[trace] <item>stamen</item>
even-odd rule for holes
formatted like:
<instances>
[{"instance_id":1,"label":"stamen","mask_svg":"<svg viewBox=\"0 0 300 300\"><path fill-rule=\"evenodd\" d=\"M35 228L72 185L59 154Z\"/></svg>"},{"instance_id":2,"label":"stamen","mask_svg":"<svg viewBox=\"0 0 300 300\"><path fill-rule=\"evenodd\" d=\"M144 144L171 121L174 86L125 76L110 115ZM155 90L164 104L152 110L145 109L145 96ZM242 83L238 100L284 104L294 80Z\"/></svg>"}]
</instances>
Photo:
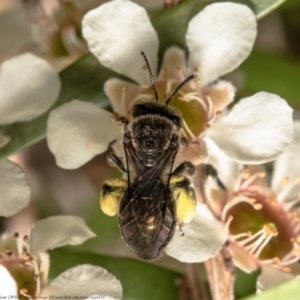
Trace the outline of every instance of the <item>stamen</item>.
<instances>
[{"instance_id":1,"label":"stamen","mask_svg":"<svg viewBox=\"0 0 300 300\"><path fill-rule=\"evenodd\" d=\"M198 67L194 67L193 69L195 73L196 71L196 74L199 70L199 68Z\"/></svg>"},{"instance_id":2,"label":"stamen","mask_svg":"<svg viewBox=\"0 0 300 300\"><path fill-rule=\"evenodd\" d=\"M173 92L172 86L174 83L178 83L178 80L174 79L169 79L167 80L166 81L166 89L165 91L166 99L169 98L170 94L171 96L172 90Z\"/></svg>"},{"instance_id":3,"label":"stamen","mask_svg":"<svg viewBox=\"0 0 300 300\"><path fill-rule=\"evenodd\" d=\"M248 186L252 183L259 177L261 178L260 176L261 172L257 173L255 173L249 177L248 175L248 178L243 178L246 179L246 180L240 185L245 187Z\"/></svg>"},{"instance_id":4,"label":"stamen","mask_svg":"<svg viewBox=\"0 0 300 300\"><path fill-rule=\"evenodd\" d=\"M298 204L300 203L300 198L296 198L296 199L288 201L288 202L283 203L284 208L288 211L290 211L292 208L293 207Z\"/></svg>"},{"instance_id":5,"label":"stamen","mask_svg":"<svg viewBox=\"0 0 300 300\"><path fill-rule=\"evenodd\" d=\"M234 218L233 217L232 215L229 215L225 224L225 231L228 232L229 232L229 227Z\"/></svg>"},{"instance_id":6,"label":"stamen","mask_svg":"<svg viewBox=\"0 0 300 300\"><path fill-rule=\"evenodd\" d=\"M202 98L200 97L199 97L198 93L194 92L189 92L191 93L185 93L184 98L181 99L184 101L188 101L186 102L193 100L197 100L201 105L206 113L207 113L208 108L206 104Z\"/></svg>"},{"instance_id":7,"label":"stamen","mask_svg":"<svg viewBox=\"0 0 300 300\"><path fill-rule=\"evenodd\" d=\"M183 121L183 129L186 133L186 135L191 137L192 140L195 140L196 138L196 137L193 133L189 128L187 124L184 119L182 119Z\"/></svg>"},{"instance_id":8,"label":"stamen","mask_svg":"<svg viewBox=\"0 0 300 300\"><path fill-rule=\"evenodd\" d=\"M289 182L289 177L284 177L282 180L282 184L288 184Z\"/></svg>"},{"instance_id":9,"label":"stamen","mask_svg":"<svg viewBox=\"0 0 300 300\"><path fill-rule=\"evenodd\" d=\"M255 233L256 234L251 234L248 238L243 240L237 243L239 244L239 245L243 247L244 246L247 244L248 244L254 240L258 237L263 234L264 230L265 229L261 229L261 230Z\"/></svg>"},{"instance_id":10,"label":"stamen","mask_svg":"<svg viewBox=\"0 0 300 300\"><path fill-rule=\"evenodd\" d=\"M216 117L221 117L222 115L222 111L216 111Z\"/></svg>"},{"instance_id":11,"label":"stamen","mask_svg":"<svg viewBox=\"0 0 300 300\"><path fill-rule=\"evenodd\" d=\"M262 204L258 203L254 204L253 205L253 206L255 210L261 210L263 206Z\"/></svg>"},{"instance_id":12,"label":"stamen","mask_svg":"<svg viewBox=\"0 0 300 300\"><path fill-rule=\"evenodd\" d=\"M206 93L204 96L207 101L208 105L208 112L207 110L208 119L211 119L213 116L213 104L211 99L209 95L209 93Z\"/></svg>"},{"instance_id":13,"label":"stamen","mask_svg":"<svg viewBox=\"0 0 300 300\"><path fill-rule=\"evenodd\" d=\"M10 256L14 253L9 249L6 249L5 251L6 255Z\"/></svg>"},{"instance_id":14,"label":"stamen","mask_svg":"<svg viewBox=\"0 0 300 300\"><path fill-rule=\"evenodd\" d=\"M258 258L262 251L272 238L273 237L277 235L278 233L274 224L273 223L269 223L269 224L264 225L262 235L251 245L245 248L255 257Z\"/></svg>"},{"instance_id":15,"label":"stamen","mask_svg":"<svg viewBox=\"0 0 300 300\"><path fill-rule=\"evenodd\" d=\"M248 233L243 233L235 235L233 235L231 236L235 239L233 240L237 240L244 237L248 237L252 236L252 232L250 231L246 232Z\"/></svg>"},{"instance_id":16,"label":"stamen","mask_svg":"<svg viewBox=\"0 0 300 300\"><path fill-rule=\"evenodd\" d=\"M124 98L126 98L126 94L128 90L128 86L124 86L122 89L121 102L121 104L124 114L127 114L126 104L125 103L126 99Z\"/></svg>"},{"instance_id":17,"label":"stamen","mask_svg":"<svg viewBox=\"0 0 300 300\"><path fill-rule=\"evenodd\" d=\"M19 290L19 293L26 298L32 300L33 299L28 293L27 295L28 291L28 290L24 288L23 288Z\"/></svg>"}]
</instances>

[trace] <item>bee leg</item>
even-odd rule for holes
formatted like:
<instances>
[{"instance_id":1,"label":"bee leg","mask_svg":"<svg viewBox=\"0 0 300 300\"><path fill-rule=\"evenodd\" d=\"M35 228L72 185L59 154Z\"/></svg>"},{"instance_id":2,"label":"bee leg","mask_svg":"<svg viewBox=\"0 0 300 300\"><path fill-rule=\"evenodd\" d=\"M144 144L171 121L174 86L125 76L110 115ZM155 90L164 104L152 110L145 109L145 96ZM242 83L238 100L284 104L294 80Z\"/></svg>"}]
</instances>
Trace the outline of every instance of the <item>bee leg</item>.
<instances>
[{"instance_id":1,"label":"bee leg","mask_svg":"<svg viewBox=\"0 0 300 300\"><path fill-rule=\"evenodd\" d=\"M195 167L191 162L187 161L186 161L182 163L172 172L171 176L172 175L180 175L185 174L189 176L194 176L195 172Z\"/></svg>"},{"instance_id":2,"label":"bee leg","mask_svg":"<svg viewBox=\"0 0 300 300\"><path fill-rule=\"evenodd\" d=\"M227 190L223 183L222 182L219 178L217 171L213 166L209 164L205 164L205 169L207 177L208 176L210 176L214 178L219 187L225 191Z\"/></svg>"},{"instance_id":3,"label":"bee leg","mask_svg":"<svg viewBox=\"0 0 300 300\"><path fill-rule=\"evenodd\" d=\"M119 115L116 111L115 113L113 113L110 119L111 119L111 121L122 127L125 125L126 126L129 122L127 118Z\"/></svg>"},{"instance_id":4,"label":"bee leg","mask_svg":"<svg viewBox=\"0 0 300 300\"><path fill-rule=\"evenodd\" d=\"M181 137L180 139L180 143L182 146L186 146L190 143L188 139L185 137Z\"/></svg>"},{"instance_id":5,"label":"bee leg","mask_svg":"<svg viewBox=\"0 0 300 300\"><path fill-rule=\"evenodd\" d=\"M127 172L126 168L125 168L123 163L119 157L113 152L109 154L108 154L107 158L108 162L111 166L116 167L122 172L126 173Z\"/></svg>"},{"instance_id":6,"label":"bee leg","mask_svg":"<svg viewBox=\"0 0 300 300\"><path fill-rule=\"evenodd\" d=\"M182 175L172 175L170 179L170 189L173 195L174 199L176 199L176 213L179 224L180 229L185 224L191 222L195 215L196 211L196 198L194 190L190 185L190 182L188 178ZM183 234L182 230L181 231Z\"/></svg>"},{"instance_id":7,"label":"bee leg","mask_svg":"<svg viewBox=\"0 0 300 300\"><path fill-rule=\"evenodd\" d=\"M103 184L102 189L100 193L100 207L103 212L108 216L112 216L116 215L119 211L119 206L122 199L127 188L127 182L125 179L119 178L117 179L112 179L106 180Z\"/></svg>"}]
</instances>

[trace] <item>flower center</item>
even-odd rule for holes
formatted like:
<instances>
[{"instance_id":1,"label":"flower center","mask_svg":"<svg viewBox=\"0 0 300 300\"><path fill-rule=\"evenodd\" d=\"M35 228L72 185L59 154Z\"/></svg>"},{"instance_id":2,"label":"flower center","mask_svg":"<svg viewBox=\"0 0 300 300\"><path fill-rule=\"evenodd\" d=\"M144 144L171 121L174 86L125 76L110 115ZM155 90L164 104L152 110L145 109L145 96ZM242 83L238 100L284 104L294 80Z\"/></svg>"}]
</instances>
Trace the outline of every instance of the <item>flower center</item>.
<instances>
[{"instance_id":1,"label":"flower center","mask_svg":"<svg viewBox=\"0 0 300 300\"><path fill-rule=\"evenodd\" d=\"M40 282L38 265L34 258L29 254L28 250L28 236L24 236L22 241L20 238L18 233L14 233L14 234L10 236L6 235L1 239L0 254L0 263L9 271L11 275L17 283L18 290L18 294L21 299L30 299L39 295L41 282Z\"/></svg>"},{"instance_id":2,"label":"flower center","mask_svg":"<svg viewBox=\"0 0 300 300\"><path fill-rule=\"evenodd\" d=\"M223 219L227 220L227 226L231 239L250 254L264 263L272 263L281 268L299 259L298 241L300 241L292 221L291 216L285 209L283 205L279 203L274 195L266 195L259 192L240 190L235 195L231 201L225 206L222 217Z\"/></svg>"}]
</instances>

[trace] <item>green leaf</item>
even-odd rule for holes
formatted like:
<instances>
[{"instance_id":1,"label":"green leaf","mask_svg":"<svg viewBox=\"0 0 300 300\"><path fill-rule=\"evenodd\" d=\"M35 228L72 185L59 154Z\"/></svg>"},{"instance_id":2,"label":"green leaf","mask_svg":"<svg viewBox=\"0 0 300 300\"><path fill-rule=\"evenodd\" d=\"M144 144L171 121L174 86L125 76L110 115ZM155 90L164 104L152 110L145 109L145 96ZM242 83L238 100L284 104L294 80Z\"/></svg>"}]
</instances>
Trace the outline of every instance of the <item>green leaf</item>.
<instances>
[{"instance_id":1,"label":"green leaf","mask_svg":"<svg viewBox=\"0 0 300 300\"><path fill-rule=\"evenodd\" d=\"M299 299L300 291L300 279L295 279L293 280L275 287L262 293L255 296L245 298L245 300L267 300L282 299L293 300L297 300Z\"/></svg>"},{"instance_id":2,"label":"green leaf","mask_svg":"<svg viewBox=\"0 0 300 300\"><path fill-rule=\"evenodd\" d=\"M248 274L239 269L237 269L236 278L234 286L234 288L236 299L240 299L248 295L254 294L256 290L256 284L257 278L260 272L260 270L256 271L252 273Z\"/></svg>"},{"instance_id":3,"label":"green leaf","mask_svg":"<svg viewBox=\"0 0 300 300\"><path fill-rule=\"evenodd\" d=\"M109 271L119 279L123 287L123 300L153 300L178 299L178 288L176 284L181 278L181 274L158 267L151 264L131 259L117 258L110 257L88 253L79 253L61 248L50 252L51 259L50 278L53 279L64 271L79 264L89 264L101 266Z\"/></svg>"},{"instance_id":4,"label":"green leaf","mask_svg":"<svg viewBox=\"0 0 300 300\"><path fill-rule=\"evenodd\" d=\"M70 101L76 99L95 103L105 108L109 103L103 92L103 85L106 80L116 74L100 65L96 59L91 55L87 55L62 72L60 74L62 82L62 91L56 104L52 109ZM178 45L185 48L185 35L189 20L207 5L215 1L186 0L182 3L153 17L152 22L158 33L161 42L159 54L160 58L166 48L172 45ZM32 121L19 123L0 127L0 132L11 138L10 142L4 147L0 149L0 158L8 156L45 138L47 120L49 112ZM246 4L253 8L258 17L262 16L269 12L282 2L282 0L240 0L235 2Z\"/></svg>"},{"instance_id":5,"label":"green leaf","mask_svg":"<svg viewBox=\"0 0 300 300\"><path fill-rule=\"evenodd\" d=\"M285 2L287 0L250 0L252 3L254 7L254 10L256 14L258 19L260 19L262 18L274 10L279 6Z\"/></svg>"},{"instance_id":6,"label":"green leaf","mask_svg":"<svg viewBox=\"0 0 300 300\"><path fill-rule=\"evenodd\" d=\"M250 56L243 64L240 69L244 72L246 82L244 89L247 95L255 93L259 91L265 91L277 94L286 99L292 107L300 109L300 95L299 76L300 62L277 54L267 53L256 50L252 52Z\"/></svg>"}]
</instances>

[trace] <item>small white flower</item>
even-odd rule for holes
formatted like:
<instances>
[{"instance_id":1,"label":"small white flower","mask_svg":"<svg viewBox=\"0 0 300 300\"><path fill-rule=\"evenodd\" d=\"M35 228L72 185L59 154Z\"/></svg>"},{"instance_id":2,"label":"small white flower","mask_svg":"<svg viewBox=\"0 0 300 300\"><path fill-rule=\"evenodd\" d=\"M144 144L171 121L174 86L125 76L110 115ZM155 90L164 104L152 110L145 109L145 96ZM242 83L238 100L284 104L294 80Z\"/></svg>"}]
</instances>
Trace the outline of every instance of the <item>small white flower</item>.
<instances>
[{"instance_id":1,"label":"small white flower","mask_svg":"<svg viewBox=\"0 0 300 300\"><path fill-rule=\"evenodd\" d=\"M0 68L0 125L5 125L17 122L28 121L39 116L48 110L54 103L59 95L61 83L57 73L48 62L30 53L26 53L5 61ZM0 215L7 217L16 213L26 206L27 206L30 200L30 189L22 170L18 165L6 159L0 159ZM6 145L10 141L10 137L0 132L0 148Z\"/></svg>"},{"instance_id":2,"label":"small white flower","mask_svg":"<svg viewBox=\"0 0 300 300\"><path fill-rule=\"evenodd\" d=\"M247 6L233 3L216 3L207 6L190 21L186 35L186 42L190 53L187 66L183 51L173 46L165 54L160 72L156 79L156 85L161 102L185 78L192 73L197 73L198 79L187 84L170 103L182 112L184 123L184 133L191 142L189 146L183 149L180 155L196 164L203 162L207 157L206 140L214 141L230 158L243 163L260 163L272 160L290 143L292 136L292 110L282 98L268 93L260 93L239 102L227 115L221 112L233 101L235 90L230 83L223 81L216 81L221 76L238 67L249 54L253 46L256 35L256 17ZM107 80L104 90L112 102L113 109L120 114L130 118L132 108L138 101L155 101L150 86L149 76L140 52L144 51L148 56L154 75L157 74L157 56L159 44L157 35L144 9L138 5L126 0L116 0L104 4L86 14L83 20L83 34L91 51L103 65L134 80L138 85L115 79ZM118 137L116 126L108 123L108 116L96 122L94 116L96 110L102 110L92 105L76 101L55 110L51 113L48 123L47 137L49 148L55 156L59 166L66 168L76 168L84 164L97 154L103 153L109 142ZM76 117L71 117L67 110L72 110ZM84 114L79 115L84 106ZM91 122L87 121L91 114Z\"/></svg>"},{"instance_id":3,"label":"small white flower","mask_svg":"<svg viewBox=\"0 0 300 300\"><path fill-rule=\"evenodd\" d=\"M205 195L211 210L217 219L223 222L223 229L228 235L229 248L234 262L237 266L246 272L251 272L261 267L262 273L258 280L258 288L262 290L299 275L300 271L298 264L300 257L300 224L299 219L300 211L298 205L300 201L299 195L300 189L300 164L297 159L300 145L300 121L295 121L294 126L295 130L292 142L283 153L275 160L271 186L268 182L264 167L259 165L243 167L227 157L212 143L208 145L211 155L209 161L217 170L219 179L227 190L222 189L216 182L216 178L209 176L205 184Z\"/></svg>"},{"instance_id":4,"label":"small white flower","mask_svg":"<svg viewBox=\"0 0 300 300\"><path fill-rule=\"evenodd\" d=\"M0 159L0 216L8 217L14 215L22 209L27 206L30 200L31 192L29 185L22 170L20 166L13 162L7 159Z\"/></svg>"},{"instance_id":5,"label":"small white flower","mask_svg":"<svg viewBox=\"0 0 300 300\"><path fill-rule=\"evenodd\" d=\"M72 216L54 216L36 222L30 234L29 239L27 235L22 239L16 234L6 233L0 237L0 276L1 280L0 291L0 295L10 295L30 297L34 298L45 297L51 295L63 296L68 295L76 297L84 296L87 298L94 295L106 295L114 299L122 299L122 288L120 282L111 274L104 269L100 267L88 265L80 265L70 269L61 274L55 279L51 283L47 284L47 280L49 268L49 259L48 254L44 251L66 245L77 245L94 236L94 234L87 226L81 218Z\"/></svg>"},{"instance_id":6,"label":"small white flower","mask_svg":"<svg viewBox=\"0 0 300 300\"><path fill-rule=\"evenodd\" d=\"M58 75L51 65L45 60L30 53L26 53L5 61L1 66L0 71L0 125L10 124L16 122L28 121L39 116L48 110L54 103L56 101L60 91L61 83Z\"/></svg>"}]
</instances>

